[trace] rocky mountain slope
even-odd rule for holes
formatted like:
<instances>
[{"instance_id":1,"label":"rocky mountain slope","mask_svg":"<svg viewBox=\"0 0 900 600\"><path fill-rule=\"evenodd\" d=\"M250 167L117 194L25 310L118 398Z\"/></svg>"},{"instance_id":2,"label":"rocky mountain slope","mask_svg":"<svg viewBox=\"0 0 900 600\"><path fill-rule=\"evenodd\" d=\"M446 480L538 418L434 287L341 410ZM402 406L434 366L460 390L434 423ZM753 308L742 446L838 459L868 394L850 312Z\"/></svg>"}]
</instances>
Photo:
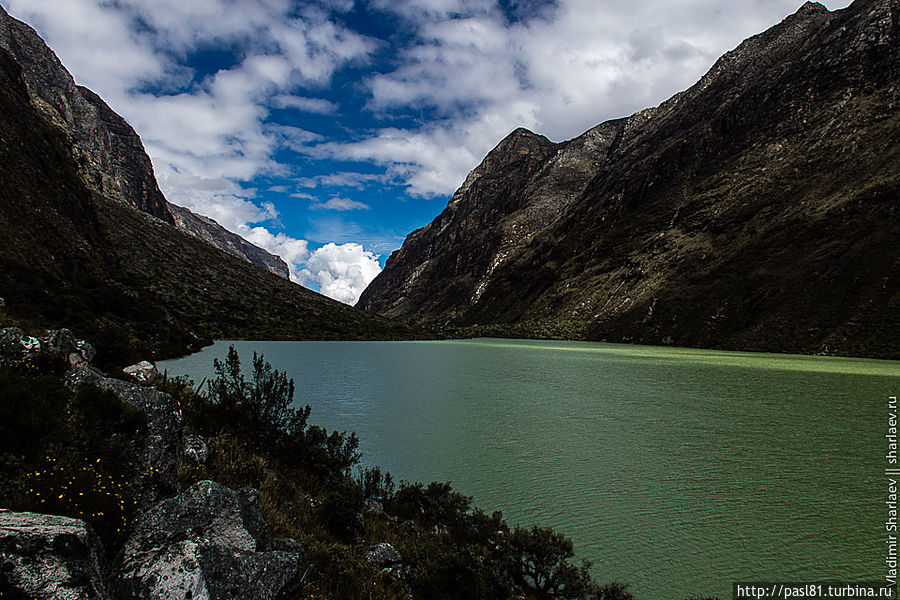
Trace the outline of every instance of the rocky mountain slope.
<instances>
[{"instance_id":1,"label":"rocky mountain slope","mask_svg":"<svg viewBox=\"0 0 900 600\"><path fill-rule=\"evenodd\" d=\"M284 260L254 245L243 238L227 230L212 219L194 213L188 209L169 203L168 208L176 226L197 238L203 240L224 251L262 267L286 279L290 276L288 267Z\"/></svg>"},{"instance_id":2,"label":"rocky mountain slope","mask_svg":"<svg viewBox=\"0 0 900 600\"><path fill-rule=\"evenodd\" d=\"M187 209L170 204L159 189L152 166L139 137L130 125L91 90L75 84L74 80L55 55L31 27L13 18L0 6L0 47L10 52L22 68L22 73L33 103L47 120L65 132L80 174L86 185L95 191L108 197L116 198L168 223L177 225L189 233L241 258L262 266L286 278L290 275L284 261L223 228L213 220L195 215Z\"/></svg>"},{"instance_id":3,"label":"rocky mountain slope","mask_svg":"<svg viewBox=\"0 0 900 600\"><path fill-rule=\"evenodd\" d=\"M900 358L900 79L900 1L858 0L845 10L830 12L820 4L807 3L794 15L723 56L698 83L655 108L599 125L573 140L557 144L521 128L504 139L470 175L435 221L411 234L358 301L365 310L459 333L541 336L755 350L813 352Z\"/></svg>"},{"instance_id":4,"label":"rocky mountain slope","mask_svg":"<svg viewBox=\"0 0 900 600\"><path fill-rule=\"evenodd\" d=\"M261 268L230 255L182 231L162 218L140 210L122 198L130 189L149 206L164 206L147 179L144 188L124 176L116 186L86 185L78 148L73 149L68 130L49 121L39 97L29 91L22 68L10 52L0 48L0 287L0 324L12 318L15 322L38 327L66 326L97 343L99 365L127 364L140 359L174 355L196 349L216 338L317 339L381 338L408 335L409 330L309 291ZM121 167L111 160L111 170Z\"/></svg>"}]
</instances>

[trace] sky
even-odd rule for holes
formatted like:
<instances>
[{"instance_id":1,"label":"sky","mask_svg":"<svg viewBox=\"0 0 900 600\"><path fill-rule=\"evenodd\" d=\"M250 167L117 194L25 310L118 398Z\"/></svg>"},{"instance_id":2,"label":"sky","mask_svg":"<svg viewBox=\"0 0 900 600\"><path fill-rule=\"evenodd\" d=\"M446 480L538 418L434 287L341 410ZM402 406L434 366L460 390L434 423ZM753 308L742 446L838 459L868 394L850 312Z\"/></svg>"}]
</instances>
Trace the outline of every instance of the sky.
<instances>
[{"instance_id":1,"label":"sky","mask_svg":"<svg viewBox=\"0 0 900 600\"><path fill-rule=\"evenodd\" d=\"M207 216L289 262L292 280L351 305L409 233L431 221L480 160L508 133L520 125L560 142L603 122L653 106L693 84L726 51L799 9L799 0L369 0L0 0L7 12L34 27L80 84L93 89L141 135L163 192L171 202ZM848 6L849 0L823 2L832 11Z\"/></svg>"}]
</instances>

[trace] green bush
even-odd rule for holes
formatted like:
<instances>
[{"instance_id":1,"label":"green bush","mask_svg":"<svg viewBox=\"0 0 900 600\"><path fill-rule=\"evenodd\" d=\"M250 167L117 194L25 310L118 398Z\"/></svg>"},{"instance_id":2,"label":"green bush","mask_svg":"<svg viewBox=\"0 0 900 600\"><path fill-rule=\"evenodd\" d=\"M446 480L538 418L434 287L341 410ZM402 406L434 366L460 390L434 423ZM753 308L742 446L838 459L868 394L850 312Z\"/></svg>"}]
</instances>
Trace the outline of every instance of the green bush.
<instances>
[{"instance_id":1,"label":"green bush","mask_svg":"<svg viewBox=\"0 0 900 600\"><path fill-rule=\"evenodd\" d=\"M360 472L357 483L361 489L364 499L384 500L392 496L394 492L394 484L392 476L389 472L382 473L380 467L368 467Z\"/></svg>"}]
</instances>

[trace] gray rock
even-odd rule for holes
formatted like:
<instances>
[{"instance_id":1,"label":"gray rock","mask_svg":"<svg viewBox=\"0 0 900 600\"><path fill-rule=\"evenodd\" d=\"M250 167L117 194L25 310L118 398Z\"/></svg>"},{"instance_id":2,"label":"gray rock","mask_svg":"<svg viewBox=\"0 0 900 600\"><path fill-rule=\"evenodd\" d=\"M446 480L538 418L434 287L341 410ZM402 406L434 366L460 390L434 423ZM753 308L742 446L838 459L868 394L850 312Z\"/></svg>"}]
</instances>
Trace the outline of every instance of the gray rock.
<instances>
[{"instance_id":1,"label":"gray rock","mask_svg":"<svg viewBox=\"0 0 900 600\"><path fill-rule=\"evenodd\" d=\"M374 514L383 514L384 512L383 504L379 501L372 499L367 499L364 503L364 508L367 513Z\"/></svg>"},{"instance_id":2,"label":"gray rock","mask_svg":"<svg viewBox=\"0 0 900 600\"><path fill-rule=\"evenodd\" d=\"M126 367L122 369L125 374L142 383L149 382L159 375L158 371L154 365L147 361L140 361L140 362Z\"/></svg>"},{"instance_id":3,"label":"gray rock","mask_svg":"<svg viewBox=\"0 0 900 600\"><path fill-rule=\"evenodd\" d=\"M227 230L214 220L208 217L196 214L187 209L173 204L168 204L169 209L175 220L175 224L186 232L227 252L264 268L284 278L289 280L289 269L284 260L245 240L239 236Z\"/></svg>"},{"instance_id":4,"label":"gray rock","mask_svg":"<svg viewBox=\"0 0 900 600\"><path fill-rule=\"evenodd\" d=\"M6 360L21 357L25 355L39 351L41 346L40 341L36 338L29 336L22 330L18 328L13 327L0 330L0 359Z\"/></svg>"},{"instance_id":5,"label":"gray rock","mask_svg":"<svg viewBox=\"0 0 900 600\"><path fill-rule=\"evenodd\" d=\"M183 432L181 408L175 398L154 388L106 377L96 370L85 366L80 366L69 371L66 375L66 385L74 391L86 382L115 393L127 403L144 413L147 418L147 432L144 450L138 458L144 477L134 484L139 506L144 507L154 504L161 498L177 490L177 475L181 457Z\"/></svg>"},{"instance_id":6,"label":"gray rock","mask_svg":"<svg viewBox=\"0 0 900 600\"><path fill-rule=\"evenodd\" d=\"M97 353L92 345L82 340L76 339L68 329L54 330L39 338L28 335L21 329L13 327L0 330L0 358L10 359L22 357L43 351L60 356L73 366L87 366Z\"/></svg>"},{"instance_id":7,"label":"gray rock","mask_svg":"<svg viewBox=\"0 0 900 600\"><path fill-rule=\"evenodd\" d=\"M85 341L76 339L68 329L62 329L51 331L40 339L41 347L43 350L60 356L68 361L70 365L75 366L88 365L96 355L96 351L91 344Z\"/></svg>"},{"instance_id":8,"label":"gray rock","mask_svg":"<svg viewBox=\"0 0 900 600\"><path fill-rule=\"evenodd\" d=\"M403 562L402 556L390 543L382 542L368 547L366 554L367 560L381 568L385 568L398 565Z\"/></svg>"},{"instance_id":9,"label":"gray rock","mask_svg":"<svg viewBox=\"0 0 900 600\"><path fill-rule=\"evenodd\" d=\"M203 437L196 435L185 435L182 454L184 462L189 462L198 465L205 464L209 456L209 451L207 443Z\"/></svg>"},{"instance_id":10,"label":"gray rock","mask_svg":"<svg viewBox=\"0 0 900 600\"><path fill-rule=\"evenodd\" d=\"M98 539L83 521L66 517L29 513L18 513L0 509L0 595L40 600L105 600L109 598L102 579L103 549Z\"/></svg>"},{"instance_id":11,"label":"gray rock","mask_svg":"<svg viewBox=\"0 0 900 600\"><path fill-rule=\"evenodd\" d=\"M137 599L182 598L217 600L250 598L259 599L283 598L297 592L302 574L301 565L302 549L272 549L268 537L268 529L262 518L257 491L248 489L236 492L218 483L203 480L176 497L162 502L142 515L123 550L120 570L124 596Z\"/></svg>"}]
</instances>

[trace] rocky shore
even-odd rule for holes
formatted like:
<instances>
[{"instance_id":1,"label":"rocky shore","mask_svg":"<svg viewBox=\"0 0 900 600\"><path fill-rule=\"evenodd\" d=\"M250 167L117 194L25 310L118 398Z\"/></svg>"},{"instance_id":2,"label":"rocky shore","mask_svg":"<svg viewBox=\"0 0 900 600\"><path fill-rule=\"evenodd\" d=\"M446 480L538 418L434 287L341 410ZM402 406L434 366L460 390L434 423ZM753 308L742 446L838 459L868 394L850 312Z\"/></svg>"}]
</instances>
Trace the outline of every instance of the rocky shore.
<instances>
[{"instance_id":1,"label":"rocky shore","mask_svg":"<svg viewBox=\"0 0 900 600\"><path fill-rule=\"evenodd\" d=\"M0 598L39 600L268 599L330 598L335 599L479 598L625 600L632 598L622 583L598 585L591 580L588 563L575 564L571 540L547 528L510 528L499 513L485 514L445 483L395 483L376 468L351 470L360 461L355 434L331 432L306 423L310 410L293 407L293 382L255 355L248 379L233 348L225 362L216 362L217 376L200 395L189 381L165 379L146 361L111 376L91 366L95 348L63 329L34 337L17 328L0 329Z\"/></svg>"}]
</instances>

